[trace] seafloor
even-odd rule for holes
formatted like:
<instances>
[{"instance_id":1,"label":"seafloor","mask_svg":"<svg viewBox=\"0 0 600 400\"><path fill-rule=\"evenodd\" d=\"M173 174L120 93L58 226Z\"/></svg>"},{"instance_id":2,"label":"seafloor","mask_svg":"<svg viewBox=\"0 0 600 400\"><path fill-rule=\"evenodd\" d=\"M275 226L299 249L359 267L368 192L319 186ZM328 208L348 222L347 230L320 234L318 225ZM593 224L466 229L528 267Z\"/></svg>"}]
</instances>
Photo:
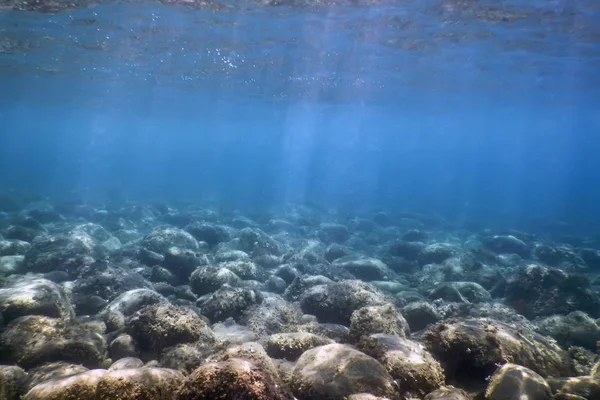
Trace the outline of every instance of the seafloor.
<instances>
[{"instance_id":1,"label":"seafloor","mask_svg":"<svg viewBox=\"0 0 600 400\"><path fill-rule=\"evenodd\" d=\"M208 207L125 203L107 206L64 205L46 200L24 201L4 196L0 200L0 267L1 287L0 400L75 400L309 399L544 400L600 400L600 377L597 344L600 339L599 251L582 239L559 240L518 231L495 231L487 229L459 229L434 216L377 212L360 216L346 216L304 206L290 207L285 212L244 215Z\"/></svg>"}]
</instances>

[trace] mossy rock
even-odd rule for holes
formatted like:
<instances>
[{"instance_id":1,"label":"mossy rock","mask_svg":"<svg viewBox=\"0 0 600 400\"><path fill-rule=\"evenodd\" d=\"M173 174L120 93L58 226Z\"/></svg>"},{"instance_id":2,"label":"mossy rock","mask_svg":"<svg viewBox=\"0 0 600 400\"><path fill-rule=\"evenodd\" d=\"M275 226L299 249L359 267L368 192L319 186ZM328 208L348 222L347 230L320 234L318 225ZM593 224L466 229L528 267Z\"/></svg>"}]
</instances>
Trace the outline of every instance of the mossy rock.
<instances>
[{"instance_id":1,"label":"mossy rock","mask_svg":"<svg viewBox=\"0 0 600 400\"><path fill-rule=\"evenodd\" d=\"M272 335L267 338L265 348L267 352L271 357L293 361L298 359L305 351L315 347L333 343L332 340L315 334L303 332L297 332L295 333L281 333Z\"/></svg>"}]
</instances>

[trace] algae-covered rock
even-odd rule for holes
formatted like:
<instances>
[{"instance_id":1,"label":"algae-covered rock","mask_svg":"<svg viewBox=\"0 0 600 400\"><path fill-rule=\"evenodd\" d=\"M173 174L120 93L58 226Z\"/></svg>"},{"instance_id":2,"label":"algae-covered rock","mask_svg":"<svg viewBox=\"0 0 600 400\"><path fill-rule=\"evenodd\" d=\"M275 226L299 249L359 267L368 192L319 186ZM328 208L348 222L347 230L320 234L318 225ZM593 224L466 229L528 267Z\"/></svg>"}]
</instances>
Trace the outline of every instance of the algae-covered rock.
<instances>
[{"instance_id":1,"label":"algae-covered rock","mask_svg":"<svg viewBox=\"0 0 600 400\"><path fill-rule=\"evenodd\" d=\"M101 377L97 384L95 400L137 400L141 399L164 400L173 400L173 394L179 387L183 379L183 375L179 372L174 370L162 368L147 368L122 369L109 371Z\"/></svg>"},{"instance_id":2,"label":"algae-covered rock","mask_svg":"<svg viewBox=\"0 0 600 400\"><path fill-rule=\"evenodd\" d=\"M252 305L261 303L263 299L260 292L243 288L237 288L225 287L220 289L207 299L201 303L202 313L213 322L220 322L230 318L238 319L244 311Z\"/></svg>"},{"instance_id":3,"label":"algae-covered rock","mask_svg":"<svg viewBox=\"0 0 600 400\"><path fill-rule=\"evenodd\" d=\"M582 376L578 377L573 377L551 385L553 390L556 391L554 398L562 400L578 400L582 399L591 400L600 399L600 376Z\"/></svg>"},{"instance_id":4,"label":"algae-covered rock","mask_svg":"<svg viewBox=\"0 0 600 400\"><path fill-rule=\"evenodd\" d=\"M396 386L393 379L378 361L361 352L342 344L331 344L314 348L305 352L297 362L292 374L291 385L294 394L299 398L342 399L353 394L370 393L379 396L394 396Z\"/></svg>"},{"instance_id":5,"label":"algae-covered rock","mask_svg":"<svg viewBox=\"0 0 600 400\"><path fill-rule=\"evenodd\" d=\"M407 321L410 328L413 332L419 331L427 327L428 325L433 324L439 321L440 317L436 309L429 303L422 301L417 301L408 304L401 309L402 314Z\"/></svg>"},{"instance_id":6,"label":"algae-covered rock","mask_svg":"<svg viewBox=\"0 0 600 400\"><path fill-rule=\"evenodd\" d=\"M348 229L345 225L334 223L321 223L317 235L321 241L327 244L336 243L343 243L349 238L350 234Z\"/></svg>"},{"instance_id":7,"label":"algae-covered rock","mask_svg":"<svg viewBox=\"0 0 600 400\"><path fill-rule=\"evenodd\" d=\"M422 265L437 263L441 263L446 260L458 254L458 251L456 247L448 243L436 243L428 245L421 250L418 255L417 258L419 264Z\"/></svg>"},{"instance_id":8,"label":"algae-covered rock","mask_svg":"<svg viewBox=\"0 0 600 400\"><path fill-rule=\"evenodd\" d=\"M89 369L81 365L60 361L56 362L50 362L28 370L29 380L27 391L39 384L49 380L63 378L79 374L88 371Z\"/></svg>"},{"instance_id":9,"label":"algae-covered rock","mask_svg":"<svg viewBox=\"0 0 600 400\"><path fill-rule=\"evenodd\" d=\"M30 368L50 361L67 361L77 363L93 368L100 366L105 357L106 349L106 343L101 334L86 325L72 324L61 320L43 316L29 316L18 318L9 324L0 337L3 356L4 360L26 368Z\"/></svg>"},{"instance_id":10,"label":"algae-covered rock","mask_svg":"<svg viewBox=\"0 0 600 400\"><path fill-rule=\"evenodd\" d=\"M216 399L231 400L239 399L258 400L289 400L293 398L278 384L276 379L249 360L233 358L227 361L212 362L202 366L191 373L185 380L174 397L178 400L212 400Z\"/></svg>"},{"instance_id":11,"label":"algae-covered rock","mask_svg":"<svg viewBox=\"0 0 600 400\"><path fill-rule=\"evenodd\" d=\"M190 277L190 285L192 290L196 295L200 296L212 293L219 289L224 285L238 286L241 281L237 275L231 271L225 268L206 266L202 266L194 271Z\"/></svg>"},{"instance_id":12,"label":"algae-covered rock","mask_svg":"<svg viewBox=\"0 0 600 400\"><path fill-rule=\"evenodd\" d=\"M585 313L580 311L575 311L565 316L557 315L548 317L535 321L535 325L540 332L544 334L552 337L565 347L574 346L580 346L595 351L597 342L600 341L600 329L595 320L590 317Z\"/></svg>"},{"instance_id":13,"label":"algae-covered rock","mask_svg":"<svg viewBox=\"0 0 600 400\"><path fill-rule=\"evenodd\" d=\"M490 381L487 389L485 395L486 400L526 399L531 400L552 400L552 395L550 387L546 381L540 375L529 369L518 365L509 363L504 365L495 372Z\"/></svg>"},{"instance_id":14,"label":"algae-covered rock","mask_svg":"<svg viewBox=\"0 0 600 400\"><path fill-rule=\"evenodd\" d=\"M324 285L319 285L311 287L303 293L300 299L302 310L306 313L314 315L318 318L320 322L338 323L348 325L353 312L363 307L383 305L387 303L387 298L380 292L371 286L361 281L342 281Z\"/></svg>"},{"instance_id":15,"label":"algae-covered rock","mask_svg":"<svg viewBox=\"0 0 600 400\"><path fill-rule=\"evenodd\" d=\"M0 308L5 324L19 317L31 315L41 315L58 318L70 318L74 316L73 310L66 294L62 287L51 281L37 278L23 277L4 288L0 289Z\"/></svg>"},{"instance_id":16,"label":"algae-covered rock","mask_svg":"<svg viewBox=\"0 0 600 400\"><path fill-rule=\"evenodd\" d=\"M436 299L443 299L450 302L469 303L477 303L490 302L492 298L489 292L479 284L474 282L442 282L435 287L429 294L429 299L435 300Z\"/></svg>"},{"instance_id":17,"label":"algae-covered rock","mask_svg":"<svg viewBox=\"0 0 600 400\"><path fill-rule=\"evenodd\" d=\"M144 363L141 359L133 357L126 357L118 360L111 364L111 366L107 369L110 371L126 369L139 368L143 367Z\"/></svg>"},{"instance_id":18,"label":"algae-covered rock","mask_svg":"<svg viewBox=\"0 0 600 400\"><path fill-rule=\"evenodd\" d=\"M498 364L515 363L531 369L543 376L570 376L575 372L566 352L559 347L554 340L547 338L524 327L518 329L507 324L489 319L481 319L470 319L453 323L439 323L428 330L424 336L426 348L442 363L448 377L467 382L484 378L494 372Z\"/></svg>"},{"instance_id":19,"label":"algae-covered rock","mask_svg":"<svg viewBox=\"0 0 600 400\"><path fill-rule=\"evenodd\" d=\"M91 370L82 373L67 377L54 379L41 383L35 386L24 396L22 400L72 400L95 399L97 385L100 380L107 372L106 370Z\"/></svg>"},{"instance_id":20,"label":"algae-covered rock","mask_svg":"<svg viewBox=\"0 0 600 400\"><path fill-rule=\"evenodd\" d=\"M379 306L370 306L361 308L353 312L350 321L350 336L351 340L358 341L362 338L375 333L382 333L404 337L410 334L410 330L407 322L399 311L391 303Z\"/></svg>"},{"instance_id":21,"label":"algae-covered rock","mask_svg":"<svg viewBox=\"0 0 600 400\"><path fill-rule=\"evenodd\" d=\"M349 255L338 259L333 262L332 266L345 269L357 278L366 281L389 280L394 274L392 270L382 261L378 259L369 257L358 257Z\"/></svg>"},{"instance_id":22,"label":"algae-covered rock","mask_svg":"<svg viewBox=\"0 0 600 400\"><path fill-rule=\"evenodd\" d=\"M160 366L167 368L174 369L186 374L191 372L206 362L206 358L215 351L215 345L199 342L193 343L184 343L164 349L161 355L159 362Z\"/></svg>"},{"instance_id":23,"label":"algae-covered rock","mask_svg":"<svg viewBox=\"0 0 600 400\"><path fill-rule=\"evenodd\" d=\"M444 387L436 390L432 392L425 396L425 400L470 400L470 397L464 390L450 386L448 387Z\"/></svg>"},{"instance_id":24,"label":"algae-covered rock","mask_svg":"<svg viewBox=\"0 0 600 400\"><path fill-rule=\"evenodd\" d=\"M364 337L359 346L361 350L377 359L386 369L391 376L395 379L398 386L398 390L406 396L422 396L442 386L445 380L444 372L440 365L424 347L423 345L405 338L381 333Z\"/></svg>"},{"instance_id":25,"label":"algae-covered rock","mask_svg":"<svg viewBox=\"0 0 600 400\"><path fill-rule=\"evenodd\" d=\"M23 394L27 391L28 379L27 373L21 368L16 366L0 365L0 399L5 400L19 400Z\"/></svg>"},{"instance_id":26,"label":"algae-covered rock","mask_svg":"<svg viewBox=\"0 0 600 400\"><path fill-rule=\"evenodd\" d=\"M284 358L292 361L296 360L306 351L315 347L333 343L331 339L314 334L305 332L295 332L291 333L280 333L269 336L266 340L265 348L270 357L277 358Z\"/></svg>"},{"instance_id":27,"label":"algae-covered rock","mask_svg":"<svg viewBox=\"0 0 600 400\"><path fill-rule=\"evenodd\" d=\"M269 295L259 304L255 304L246 309L239 322L246 326L259 336L269 335L281 332L289 326L299 323L302 313L300 309L297 305L291 303L276 295Z\"/></svg>"},{"instance_id":28,"label":"algae-covered rock","mask_svg":"<svg viewBox=\"0 0 600 400\"><path fill-rule=\"evenodd\" d=\"M138 350L135 342L132 336L128 334L121 334L111 341L108 347L109 356L114 360L118 360L122 358L129 357L136 357L138 354Z\"/></svg>"},{"instance_id":29,"label":"algae-covered rock","mask_svg":"<svg viewBox=\"0 0 600 400\"><path fill-rule=\"evenodd\" d=\"M173 246L194 251L198 251L199 249L198 243L194 237L189 233L181 229L172 227L158 227L153 230L147 235L146 235L142 241L142 246L147 249L162 255L171 247Z\"/></svg>"}]
</instances>

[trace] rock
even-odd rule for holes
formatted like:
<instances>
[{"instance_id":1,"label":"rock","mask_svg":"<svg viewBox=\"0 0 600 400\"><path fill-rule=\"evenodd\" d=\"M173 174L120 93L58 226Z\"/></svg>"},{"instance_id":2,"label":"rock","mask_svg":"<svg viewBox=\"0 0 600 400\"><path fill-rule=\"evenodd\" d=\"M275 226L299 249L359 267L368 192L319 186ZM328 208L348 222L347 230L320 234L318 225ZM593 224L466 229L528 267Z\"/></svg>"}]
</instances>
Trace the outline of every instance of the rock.
<instances>
[{"instance_id":1,"label":"rock","mask_svg":"<svg viewBox=\"0 0 600 400\"><path fill-rule=\"evenodd\" d=\"M191 234L196 240L206 242L209 246L214 247L220 243L230 241L230 235L229 231L225 227L217 225L204 223L197 223L197 222L186 226L185 230Z\"/></svg>"},{"instance_id":2,"label":"rock","mask_svg":"<svg viewBox=\"0 0 600 400\"><path fill-rule=\"evenodd\" d=\"M118 360L113 363L108 370L110 371L126 369L139 368L143 367L144 365L143 361L138 358L132 357L126 357Z\"/></svg>"},{"instance_id":3,"label":"rock","mask_svg":"<svg viewBox=\"0 0 600 400\"><path fill-rule=\"evenodd\" d=\"M196 269L203 262L195 251L172 246L168 248L164 255L164 266L182 282L186 282L190 276Z\"/></svg>"},{"instance_id":4,"label":"rock","mask_svg":"<svg viewBox=\"0 0 600 400\"><path fill-rule=\"evenodd\" d=\"M271 296L265 297L261 303L250 306L241 317L240 322L253 331L256 335L260 337L282 332L287 327L298 323L302 315L301 311L297 306L286 301L282 298L272 294Z\"/></svg>"},{"instance_id":5,"label":"rock","mask_svg":"<svg viewBox=\"0 0 600 400\"><path fill-rule=\"evenodd\" d=\"M94 368L100 366L105 357L106 349L106 344L102 335L85 325L75 324L70 325L64 321L44 316L26 316L17 319L10 323L0 336L4 361L16 364L24 368L30 368L46 362L57 361L67 361L81 364L87 367Z\"/></svg>"},{"instance_id":6,"label":"rock","mask_svg":"<svg viewBox=\"0 0 600 400\"><path fill-rule=\"evenodd\" d=\"M418 287L422 290L431 290L441 282L449 282L464 281L464 270L461 265L458 265L454 263L448 263L446 262L454 259L449 259L442 264L429 264L424 266L413 274L412 277Z\"/></svg>"},{"instance_id":7,"label":"rock","mask_svg":"<svg viewBox=\"0 0 600 400\"><path fill-rule=\"evenodd\" d=\"M456 248L452 245L447 243L437 243L428 245L421 250L418 255L417 260L420 265L433 264L437 264L441 263L450 258L454 256L458 253Z\"/></svg>"},{"instance_id":8,"label":"rock","mask_svg":"<svg viewBox=\"0 0 600 400\"><path fill-rule=\"evenodd\" d=\"M19 317L31 315L43 315L58 318L72 318L74 314L68 298L65 293L62 287L46 279L38 279L25 277L18 280L7 287L0 289L0 308L5 324Z\"/></svg>"},{"instance_id":9,"label":"rock","mask_svg":"<svg viewBox=\"0 0 600 400\"><path fill-rule=\"evenodd\" d=\"M34 387L24 396L22 400L60 400L91 399L95 399L97 385L100 380L107 372L106 370L92 370L68 377L50 380L39 384Z\"/></svg>"},{"instance_id":10,"label":"rock","mask_svg":"<svg viewBox=\"0 0 600 400\"><path fill-rule=\"evenodd\" d=\"M380 260L373 258L346 256L333 262L333 266L345 269L351 273L357 278L366 281L386 280L391 278L394 274L385 263Z\"/></svg>"},{"instance_id":11,"label":"rock","mask_svg":"<svg viewBox=\"0 0 600 400\"><path fill-rule=\"evenodd\" d=\"M284 292L287 287L287 285L286 281L281 278L277 276L270 276L266 283L267 287L267 289L272 292L280 294Z\"/></svg>"},{"instance_id":12,"label":"rock","mask_svg":"<svg viewBox=\"0 0 600 400\"><path fill-rule=\"evenodd\" d=\"M588 248L584 248L579 251L579 255L581 258L590 269L596 270L600 269L600 250Z\"/></svg>"},{"instance_id":13,"label":"rock","mask_svg":"<svg viewBox=\"0 0 600 400\"><path fill-rule=\"evenodd\" d=\"M348 228L345 225L333 223L323 223L319 226L319 230L317 231L317 235L321 241L327 244L336 243L342 243L346 241L350 236Z\"/></svg>"},{"instance_id":14,"label":"rock","mask_svg":"<svg viewBox=\"0 0 600 400\"><path fill-rule=\"evenodd\" d=\"M237 260L235 261L230 261L222 263L220 266L229 270L233 272L235 275L244 280L259 280L263 281L266 277L264 271L260 268L253 262L249 261Z\"/></svg>"},{"instance_id":15,"label":"rock","mask_svg":"<svg viewBox=\"0 0 600 400\"><path fill-rule=\"evenodd\" d=\"M215 343L215 337L204 321L195 313L191 310L183 307L178 307L167 304L154 304L145 307L138 311L127 321L126 326L128 332L134 339L141 350L150 351L159 353L165 348L182 343L189 343L200 341L207 343Z\"/></svg>"},{"instance_id":16,"label":"rock","mask_svg":"<svg viewBox=\"0 0 600 400\"><path fill-rule=\"evenodd\" d=\"M429 236L427 233L417 229L411 229L402 235L402 240L412 242L423 242L427 240Z\"/></svg>"},{"instance_id":17,"label":"rock","mask_svg":"<svg viewBox=\"0 0 600 400\"><path fill-rule=\"evenodd\" d=\"M293 329L297 332L304 332L313 333L320 336L326 337L333 340L338 343L350 343L349 329L342 325L336 324L320 323L312 321L302 324L304 325L296 325Z\"/></svg>"},{"instance_id":18,"label":"rock","mask_svg":"<svg viewBox=\"0 0 600 400\"><path fill-rule=\"evenodd\" d=\"M95 399L108 400L136 400L141 399L164 400L172 400L174 392L178 389L184 378L180 372L174 370L161 368L147 368L124 369L109 371L101 377L97 384L96 395Z\"/></svg>"},{"instance_id":19,"label":"rock","mask_svg":"<svg viewBox=\"0 0 600 400\"><path fill-rule=\"evenodd\" d=\"M257 335L253 331L246 327L242 325L237 324L233 319L228 319L223 322L215 324L213 327L213 331L217 339L223 341L227 341L234 344L242 344L242 343L255 341L257 339Z\"/></svg>"},{"instance_id":20,"label":"rock","mask_svg":"<svg viewBox=\"0 0 600 400\"><path fill-rule=\"evenodd\" d=\"M425 396L425 400L470 400L471 397L467 394L464 390L450 386L451 387L444 387L436 390L432 392Z\"/></svg>"},{"instance_id":21,"label":"rock","mask_svg":"<svg viewBox=\"0 0 600 400\"><path fill-rule=\"evenodd\" d=\"M37 220L41 223L45 224L60 221L64 219L55 209L53 205L39 203L33 207L28 210L27 214L31 217Z\"/></svg>"},{"instance_id":22,"label":"rock","mask_svg":"<svg viewBox=\"0 0 600 400\"><path fill-rule=\"evenodd\" d=\"M393 396L396 388L393 379L379 362L363 353L341 344L330 344L323 346L317 347L307 351L300 357L292 373L291 386L294 393L298 398L342 399L353 394L363 393L367 392L379 396Z\"/></svg>"},{"instance_id":23,"label":"rock","mask_svg":"<svg viewBox=\"0 0 600 400\"><path fill-rule=\"evenodd\" d=\"M4 238L9 240L13 239L14 240L18 240L31 243L36 237L44 234L44 231L41 231L21 226L15 225L11 225L5 230L4 234Z\"/></svg>"},{"instance_id":24,"label":"rock","mask_svg":"<svg viewBox=\"0 0 600 400\"><path fill-rule=\"evenodd\" d=\"M0 256L25 255L31 244L27 242L18 240L12 240L0 239Z\"/></svg>"},{"instance_id":25,"label":"rock","mask_svg":"<svg viewBox=\"0 0 600 400\"><path fill-rule=\"evenodd\" d=\"M149 305L161 303L167 303L167 300L159 294L149 289L133 289L135 290L130 290L120 295L108 305L105 311L112 312L117 312L122 313L125 317L130 316L144 307Z\"/></svg>"},{"instance_id":26,"label":"rock","mask_svg":"<svg viewBox=\"0 0 600 400\"><path fill-rule=\"evenodd\" d=\"M312 348L333 343L333 340L310 333L302 332L296 332L294 333L281 333L272 335L267 338L265 349L268 355L274 358L283 358L292 361L296 360L306 351Z\"/></svg>"},{"instance_id":27,"label":"rock","mask_svg":"<svg viewBox=\"0 0 600 400\"><path fill-rule=\"evenodd\" d=\"M435 308L429 303L421 301L416 301L418 302L409 303L400 310L408 323L410 330L414 332L419 331L425 328L429 325L437 322L441 319Z\"/></svg>"},{"instance_id":28,"label":"rock","mask_svg":"<svg viewBox=\"0 0 600 400\"><path fill-rule=\"evenodd\" d=\"M55 362L44 364L40 366L29 370L28 373L30 380L26 392L39 384L50 380L54 380L79 374L88 371L88 368L80 365L59 361L60 362Z\"/></svg>"},{"instance_id":29,"label":"rock","mask_svg":"<svg viewBox=\"0 0 600 400\"><path fill-rule=\"evenodd\" d=\"M138 353L134 339L130 335L126 334L120 334L110 343L108 349L110 357L114 360L118 360L124 358L137 357Z\"/></svg>"},{"instance_id":30,"label":"rock","mask_svg":"<svg viewBox=\"0 0 600 400\"><path fill-rule=\"evenodd\" d=\"M13 255L11 256L0 256L0 274L6 276L17 273L22 265L23 264L24 256L20 255Z\"/></svg>"},{"instance_id":31,"label":"rock","mask_svg":"<svg viewBox=\"0 0 600 400\"><path fill-rule=\"evenodd\" d=\"M419 254L423 251L426 246L425 244L419 241L407 241L403 240L401 241L397 241L390 246L390 254L396 257L401 257L406 260L413 261L417 261Z\"/></svg>"},{"instance_id":32,"label":"rock","mask_svg":"<svg viewBox=\"0 0 600 400\"><path fill-rule=\"evenodd\" d=\"M171 247L175 246L185 250L198 251L199 249L198 243L194 237L189 233L179 228L167 227L158 227L153 230L147 235L146 235L142 241L142 246L151 251L153 251L159 254L163 254Z\"/></svg>"},{"instance_id":33,"label":"rock","mask_svg":"<svg viewBox=\"0 0 600 400\"><path fill-rule=\"evenodd\" d=\"M566 348L573 346L580 346L595 351L600 338L600 328L595 321L582 311L576 311L564 316L557 315L548 317L535 322L537 329L542 333L555 339Z\"/></svg>"},{"instance_id":34,"label":"rock","mask_svg":"<svg viewBox=\"0 0 600 400\"><path fill-rule=\"evenodd\" d=\"M242 288L237 288L225 287L220 289L207 299L201 303L202 313L213 322L220 322L230 318L238 319L244 311L254 304L260 304L263 300L262 295L258 292L253 290Z\"/></svg>"},{"instance_id":35,"label":"rock","mask_svg":"<svg viewBox=\"0 0 600 400\"><path fill-rule=\"evenodd\" d=\"M282 253L279 244L268 235L259 229L245 228L238 233L240 250L252 255L252 257L267 255L280 256Z\"/></svg>"},{"instance_id":36,"label":"rock","mask_svg":"<svg viewBox=\"0 0 600 400\"><path fill-rule=\"evenodd\" d=\"M407 322L399 311L392 304L386 304L381 306L369 306L361 308L353 312L351 316L349 333L351 340L358 342L361 338L376 333L382 333L404 337L410 334L410 330Z\"/></svg>"},{"instance_id":37,"label":"rock","mask_svg":"<svg viewBox=\"0 0 600 400\"><path fill-rule=\"evenodd\" d=\"M220 249L215 256L215 261L220 263L224 262L233 261L250 261L250 256L246 252L239 250L226 250Z\"/></svg>"},{"instance_id":38,"label":"rock","mask_svg":"<svg viewBox=\"0 0 600 400\"><path fill-rule=\"evenodd\" d=\"M600 376L581 376L579 377L575 377L565 380L559 385L551 387L558 392L554 395L554 399L559 400L578 400L583 399L587 400L598 399L600 398Z\"/></svg>"},{"instance_id":39,"label":"rock","mask_svg":"<svg viewBox=\"0 0 600 400\"><path fill-rule=\"evenodd\" d=\"M361 350L377 359L385 368L398 385L398 390L406 397L415 397L419 398L437 389L444 384L445 378L444 373L440 365L422 345L408 339L386 334L381 333L362 338L360 345Z\"/></svg>"},{"instance_id":40,"label":"rock","mask_svg":"<svg viewBox=\"0 0 600 400\"><path fill-rule=\"evenodd\" d=\"M577 255L570 247L564 246L551 246L547 244L536 244L532 249L533 258L538 260L545 264L553 267L557 267L565 269L572 267L584 266L585 264L584 260Z\"/></svg>"},{"instance_id":41,"label":"rock","mask_svg":"<svg viewBox=\"0 0 600 400\"><path fill-rule=\"evenodd\" d=\"M284 297L289 301L295 301L299 300L302 295L305 291L311 287L319 285L325 285L329 284L333 282L331 279L324 276L318 275L303 275L295 278L293 282L287 287L284 293Z\"/></svg>"},{"instance_id":42,"label":"rock","mask_svg":"<svg viewBox=\"0 0 600 400\"><path fill-rule=\"evenodd\" d=\"M515 364L508 363L504 365L495 372L491 379L485 394L486 400L518 400L522 399L535 400L552 400L552 395L550 387L546 381L540 375L529 369Z\"/></svg>"},{"instance_id":43,"label":"rock","mask_svg":"<svg viewBox=\"0 0 600 400\"><path fill-rule=\"evenodd\" d=\"M337 243L332 243L334 244L329 245L325 251L324 255L325 259L329 262L332 262L349 254L349 250L345 247Z\"/></svg>"},{"instance_id":44,"label":"rock","mask_svg":"<svg viewBox=\"0 0 600 400\"><path fill-rule=\"evenodd\" d=\"M469 303L479 303L490 302L492 298L489 292L480 285L474 282L443 282L439 284L430 292L428 297L433 300L438 299L443 299L450 302Z\"/></svg>"},{"instance_id":45,"label":"rock","mask_svg":"<svg viewBox=\"0 0 600 400\"><path fill-rule=\"evenodd\" d=\"M205 363L208 356L216 350L214 344L207 345L207 343L197 342L195 343L184 343L165 349L162 354L160 360L160 366L177 370L185 374L188 374Z\"/></svg>"},{"instance_id":46,"label":"rock","mask_svg":"<svg viewBox=\"0 0 600 400\"><path fill-rule=\"evenodd\" d=\"M277 384L277 379L249 360L234 358L228 361L209 363L198 368L187 377L175 396L177 400L205 400L215 399L232 400L236 399L269 400L291 400L292 396L285 392L284 388Z\"/></svg>"},{"instance_id":47,"label":"rock","mask_svg":"<svg viewBox=\"0 0 600 400\"><path fill-rule=\"evenodd\" d=\"M219 268L208 266L203 266L193 272L190 278L190 285L192 290L196 295L201 296L215 292L224 285L238 286L240 283L240 278L228 269L224 268Z\"/></svg>"},{"instance_id":48,"label":"rock","mask_svg":"<svg viewBox=\"0 0 600 400\"><path fill-rule=\"evenodd\" d=\"M28 271L44 273L56 270L65 271L72 275L76 274L78 270L86 266L93 264L97 258L101 258L102 256L96 242L90 236L83 232L79 231L74 231L69 233L36 237L27 251L25 255L23 268Z\"/></svg>"},{"instance_id":49,"label":"rock","mask_svg":"<svg viewBox=\"0 0 600 400\"><path fill-rule=\"evenodd\" d=\"M466 383L479 379L483 379L494 372L497 364L504 364L508 360L528 368L544 376L570 376L574 371L566 352L559 347L554 341L532 331L523 326L518 329L507 324L489 319L469 319L454 323L439 323L428 330L424 336L425 347L441 362L448 377Z\"/></svg>"},{"instance_id":50,"label":"rock","mask_svg":"<svg viewBox=\"0 0 600 400\"><path fill-rule=\"evenodd\" d=\"M16 366L0 365L0 399L5 400L19 400L23 394L27 391L28 377L26 372L22 369Z\"/></svg>"},{"instance_id":51,"label":"rock","mask_svg":"<svg viewBox=\"0 0 600 400\"><path fill-rule=\"evenodd\" d=\"M518 312L528 318L558 314L567 314L574 311L583 311L595 318L600 317L600 297L591 288L589 282L584 277L567 273L563 271L535 264L531 264L519 269L516 273L508 279L505 292L506 303L511 306Z\"/></svg>"},{"instance_id":52,"label":"rock","mask_svg":"<svg viewBox=\"0 0 600 400\"><path fill-rule=\"evenodd\" d=\"M98 224L94 223L87 223L81 224L76 226L73 230L82 232L88 235L98 242L103 242L111 239L113 236L109 231L102 226Z\"/></svg>"},{"instance_id":53,"label":"rock","mask_svg":"<svg viewBox=\"0 0 600 400\"><path fill-rule=\"evenodd\" d=\"M306 313L314 315L322 322L338 323L345 325L349 325L351 316L354 311L362 307L371 306L383 305L387 302L385 296L364 282L358 281L342 281L324 285L319 285L311 287L303 293L300 299L300 303L302 310Z\"/></svg>"},{"instance_id":54,"label":"rock","mask_svg":"<svg viewBox=\"0 0 600 400\"><path fill-rule=\"evenodd\" d=\"M527 257L529 253L529 248L527 244L513 235L497 235L490 238L483 243L489 249L497 253L502 254L517 254L522 257Z\"/></svg>"}]
</instances>

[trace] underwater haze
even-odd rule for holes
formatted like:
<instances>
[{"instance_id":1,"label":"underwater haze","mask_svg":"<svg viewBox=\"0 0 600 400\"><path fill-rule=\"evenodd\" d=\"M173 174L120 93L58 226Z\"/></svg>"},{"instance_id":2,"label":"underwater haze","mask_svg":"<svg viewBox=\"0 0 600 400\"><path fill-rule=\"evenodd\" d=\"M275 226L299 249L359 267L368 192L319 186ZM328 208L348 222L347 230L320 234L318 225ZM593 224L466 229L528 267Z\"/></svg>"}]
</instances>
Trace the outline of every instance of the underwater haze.
<instances>
[{"instance_id":1,"label":"underwater haze","mask_svg":"<svg viewBox=\"0 0 600 400\"><path fill-rule=\"evenodd\" d=\"M289 204L304 204L351 213L379 211L435 213L457 223L545 229L550 226L592 231L600 221L598 180L600 139L599 91L600 73L600 9L595 1L369 0L198 1L194 0L117 2L105 1L3 0L0 10L0 161L2 189L82 203L116 201L194 202L241 210L273 210Z\"/></svg>"}]
</instances>

